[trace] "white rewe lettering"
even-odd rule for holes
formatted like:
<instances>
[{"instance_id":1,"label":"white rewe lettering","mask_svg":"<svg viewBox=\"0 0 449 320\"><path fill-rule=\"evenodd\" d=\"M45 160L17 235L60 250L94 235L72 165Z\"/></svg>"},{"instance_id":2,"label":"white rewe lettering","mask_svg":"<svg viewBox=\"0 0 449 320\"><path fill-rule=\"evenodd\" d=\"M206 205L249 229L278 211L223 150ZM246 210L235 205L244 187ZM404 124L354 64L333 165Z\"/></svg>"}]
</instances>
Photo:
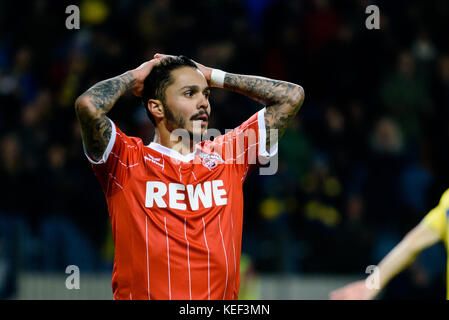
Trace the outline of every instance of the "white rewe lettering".
<instances>
[{"instance_id":1,"label":"white rewe lettering","mask_svg":"<svg viewBox=\"0 0 449 320\"><path fill-rule=\"evenodd\" d=\"M199 183L195 185L186 185L175 183L171 183L167 186L164 182L158 181L147 181L146 186L145 206L149 208L156 206L162 208L166 208L168 203L169 208L181 210L186 210L188 203L193 211L199 210L201 203L204 208L211 208L213 204L212 198L214 201L216 206L222 206L227 204L226 189L221 187L225 186L222 180L205 181L204 184ZM162 199L165 195L166 200Z\"/></svg>"},{"instance_id":2,"label":"white rewe lettering","mask_svg":"<svg viewBox=\"0 0 449 320\"><path fill-rule=\"evenodd\" d=\"M212 186L214 198L216 205L226 205L227 203L227 198L224 198L222 197L226 195L226 191L223 189L217 189L222 186L223 186L223 181L221 180L213 180L212 182Z\"/></svg>"},{"instance_id":3,"label":"white rewe lettering","mask_svg":"<svg viewBox=\"0 0 449 320\"><path fill-rule=\"evenodd\" d=\"M157 202L156 203L157 206L163 208L167 207L167 206L162 197L163 196L167 193L167 187L165 183L158 181L148 181L146 185L146 195L145 206L148 207L153 207L153 202Z\"/></svg>"},{"instance_id":4,"label":"white rewe lettering","mask_svg":"<svg viewBox=\"0 0 449 320\"><path fill-rule=\"evenodd\" d=\"M184 200L185 198L185 194L177 192L179 191L183 191L185 190L185 186L181 184L174 183L170 183L169 186L169 196L170 194L169 200L169 204L170 208L182 210L186 210L186 204L184 203L179 203L178 200Z\"/></svg>"},{"instance_id":5,"label":"white rewe lettering","mask_svg":"<svg viewBox=\"0 0 449 320\"><path fill-rule=\"evenodd\" d=\"M211 183L212 182L208 181L204 183L204 192L200 182L196 187L195 189L193 185L187 185L186 187L191 209L195 211L199 209L199 198L205 208L210 208L212 205L211 187Z\"/></svg>"}]
</instances>

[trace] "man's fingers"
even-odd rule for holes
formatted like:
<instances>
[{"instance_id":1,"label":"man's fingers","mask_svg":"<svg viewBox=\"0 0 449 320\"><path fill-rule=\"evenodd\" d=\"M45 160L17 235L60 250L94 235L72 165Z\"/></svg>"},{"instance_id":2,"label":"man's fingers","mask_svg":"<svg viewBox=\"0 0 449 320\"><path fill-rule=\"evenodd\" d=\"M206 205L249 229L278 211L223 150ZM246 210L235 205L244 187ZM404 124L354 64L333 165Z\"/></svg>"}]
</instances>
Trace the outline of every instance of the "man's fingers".
<instances>
[{"instance_id":1,"label":"man's fingers","mask_svg":"<svg viewBox=\"0 0 449 320\"><path fill-rule=\"evenodd\" d=\"M152 59L152 60L145 62L136 69L140 71L138 72L142 72L142 76L145 77L150 73L152 68L160 64L160 60L156 59Z\"/></svg>"},{"instance_id":2,"label":"man's fingers","mask_svg":"<svg viewBox=\"0 0 449 320\"><path fill-rule=\"evenodd\" d=\"M157 54L154 55L154 58L159 60L160 59L161 59L167 56L168 55L162 54L157 53Z\"/></svg>"},{"instance_id":3,"label":"man's fingers","mask_svg":"<svg viewBox=\"0 0 449 320\"><path fill-rule=\"evenodd\" d=\"M345 300L352 299L354 294L356 293L354 290L347 286L335 290L330 293L330 299L333 300Z\"/></svg>"},{"instance_id":4,"label":"man's fingers","mask_svg":"<svg viewBox=\"0 0 449 320\"><path fill-rule=\"evenodd\" d=\"M151 64L155 64L157 61L156 59L152 59L152 60L147 61L141 64L137 69L143 69L148 68Z\"/></svg>"},{"instance_id":5,"label":"man's fingers","mask_svg":"<svg viewBox=\"0 0 449 320\"><path fill-rule=\"evenodd\" d=\"M154 58L160 60L158 59L162 59L168 57L175 57L174 55L170 55L157 53L154 56Z\"/></svg>"},{"instance_id":6,"label":"man's fingers","mask_svg":"<svg viewBox=\"0 0 449 320\"><path fill-rule=\"evenodd\" d=\"M340 300L342 295L341 292L342 291L334 291L330 293L329 298L332 300Z\"/></svg>"},{"instance_id":7,"label":"man's fingers","mask_svg":"<svg viewBox=\"0 0 449 320\"><path fill-rule=\"evenodd\" d=\"M152 66L155 66L160 64L160 59L153 59L149 61L154 65Z\"/></svg>"}]
</instances>

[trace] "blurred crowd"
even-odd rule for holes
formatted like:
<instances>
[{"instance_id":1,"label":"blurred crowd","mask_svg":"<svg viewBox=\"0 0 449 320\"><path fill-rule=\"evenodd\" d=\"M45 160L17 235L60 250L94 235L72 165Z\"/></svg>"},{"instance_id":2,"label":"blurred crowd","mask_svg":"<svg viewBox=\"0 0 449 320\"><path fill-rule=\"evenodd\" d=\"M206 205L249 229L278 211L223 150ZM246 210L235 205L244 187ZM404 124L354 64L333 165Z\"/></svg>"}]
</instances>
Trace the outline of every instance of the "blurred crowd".
<instances>
[{"instance_id":1,"label":"blurred crowd","mask_svg":"<svg viewBox=\"0 0 449 320\"><path fill-rule=\"evenodd\" d=\"M449 2L442 0L429 1L301 0L213 0L181 1L89 0L73 1L81 10L80 30L68 30L65 25L67 3L60 1L36 0L23 5L19 13L12 2L0 1L0 168L1 190L0 213L0 297L14 290L14 274L21 270L59 272L74 263L83 271L112 270L113 246L106 203L100 187L83 152L80 132L73 106L76 98L93 84L136 67L155 53L183 54L205 65L235 73L259 75L293 82L303 86L306 93L305 103L279 144L279 171L273 176L251 175L245 184L245 213L243 248L257 272L286 274L335 273L354 273L363 278L368 265L377 264L402 237L436 205L442 192L449 187L449 56L447 37L449 30ZM385 298L423 297L444 298L445 253L441 245L425 251L409 269L391 283L385 294ZM214 88L211 98L212 114L210 126L222 130L235 127L262 107L245 97ZM146 145L151 141L154 130L139 99L129 94L119 100L109 115L126 134L141 137ZM365 7L374 3L380 7L380 30L367 30Z\"/></svg>"}]
</instances>

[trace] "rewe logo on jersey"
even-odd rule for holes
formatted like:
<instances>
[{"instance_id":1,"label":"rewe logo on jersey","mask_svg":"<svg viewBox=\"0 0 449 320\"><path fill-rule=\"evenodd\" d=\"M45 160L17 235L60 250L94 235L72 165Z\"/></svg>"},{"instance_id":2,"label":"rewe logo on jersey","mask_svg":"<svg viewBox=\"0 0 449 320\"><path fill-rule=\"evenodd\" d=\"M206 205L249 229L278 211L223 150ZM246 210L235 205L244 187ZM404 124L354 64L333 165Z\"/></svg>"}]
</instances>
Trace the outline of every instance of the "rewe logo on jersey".
<instances>
[{"instance_id":1,"label":"rewe logo on jersey","mask_svg":"<svg viewBox=\"0 0 449 320\"><path fill-rule=\"evenodd\" d=\"M151 208L155 205L160 208L166 208L167 204L163 197L166 196L168 190L168 207L173 209L186 210L187 208L187 202L193 211L199 210L200 201L204 208L211 208L214 202L216 206L222 206L227 204L226 191L223 187L224 184L222 180L205 181L203 184L199 183L195 185L186 185L175 183L169 183L168 188L166 183L159 181L147 181L146 186L146 190L145 207Z\"/></svg>"}]
</instances>

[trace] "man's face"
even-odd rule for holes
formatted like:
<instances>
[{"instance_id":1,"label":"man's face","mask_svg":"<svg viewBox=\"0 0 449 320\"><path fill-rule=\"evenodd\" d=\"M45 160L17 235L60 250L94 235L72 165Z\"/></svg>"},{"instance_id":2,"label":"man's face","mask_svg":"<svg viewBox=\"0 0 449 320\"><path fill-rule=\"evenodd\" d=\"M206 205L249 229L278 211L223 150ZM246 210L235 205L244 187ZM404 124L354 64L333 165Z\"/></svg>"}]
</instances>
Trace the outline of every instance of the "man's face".
<instances>
[{"instance_id":1,"label":"man's face","mask_svg":"<svg viewBox=\"0 0 449 320\"><path fill-rule=\"evenodd\" d=\"M210 89L204 76L199 70L191 67L183 67L172 71L171 75L175 81L167 87L165 94L166 99L165 108L165 119L167 122L167 126L170 131L180 128L186 130L192 135L194 131L194 127L200 129L201 135L207 129L211 107L209 101Z\"/></svg>"}]
</instances>

